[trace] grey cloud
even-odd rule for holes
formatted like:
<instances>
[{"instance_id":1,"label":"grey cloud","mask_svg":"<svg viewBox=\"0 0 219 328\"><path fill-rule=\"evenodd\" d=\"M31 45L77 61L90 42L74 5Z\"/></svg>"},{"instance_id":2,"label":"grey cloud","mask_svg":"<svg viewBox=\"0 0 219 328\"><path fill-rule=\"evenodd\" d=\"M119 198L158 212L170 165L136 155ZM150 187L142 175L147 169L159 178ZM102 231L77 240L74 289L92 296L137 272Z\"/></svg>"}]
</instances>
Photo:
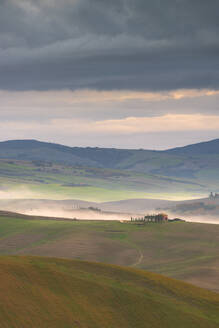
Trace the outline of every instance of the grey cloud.
<instances>
[{"instance_id":1,"label":"grey cloud","mask_svg":"<svg viewBox=\"0 0 219 328\"><path fill-rule=\"evenodd\" d=\"M0 89L21 90L77 89L82 88L105 89L160 90L164 90L180 88L219 88L219 65L218 61L219 49L219 25L218 20L219 4L217 0L205 1L207 0L152 0L91 0L1 0L0 7Z\"/></svg>"}]
</instances>

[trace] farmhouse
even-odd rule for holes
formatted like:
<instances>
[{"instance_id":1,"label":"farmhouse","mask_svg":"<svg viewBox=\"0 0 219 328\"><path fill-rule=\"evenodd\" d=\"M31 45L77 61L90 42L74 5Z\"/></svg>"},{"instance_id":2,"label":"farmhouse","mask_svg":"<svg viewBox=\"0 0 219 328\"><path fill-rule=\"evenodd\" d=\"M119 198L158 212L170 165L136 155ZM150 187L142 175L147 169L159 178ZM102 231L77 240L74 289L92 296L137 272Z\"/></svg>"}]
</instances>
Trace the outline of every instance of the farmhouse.
<instances>
[{"instance_id":1,"label":"farmhouse","mask_svg":"<svg viewBox=\"0 0 219 328\"><path fill-rule=\"evenodd\" d=\"M131 222L149 222L147 223L151 222L158 223L168 222L168 215L164 213L159 213L157 214L145 215L144 217L132 218L131 217Z\"/></svg>"}]
</instances>

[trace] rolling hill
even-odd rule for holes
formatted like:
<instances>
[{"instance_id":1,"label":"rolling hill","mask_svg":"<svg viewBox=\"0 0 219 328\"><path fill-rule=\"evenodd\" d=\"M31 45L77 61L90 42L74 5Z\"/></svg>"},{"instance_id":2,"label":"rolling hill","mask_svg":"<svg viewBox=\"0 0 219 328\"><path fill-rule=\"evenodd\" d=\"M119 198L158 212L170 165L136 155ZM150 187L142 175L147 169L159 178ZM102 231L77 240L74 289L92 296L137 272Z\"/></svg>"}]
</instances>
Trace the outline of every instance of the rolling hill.
<instances>
[{"instance_id":1,"label":"rolling hill","mask_svg":"<svg viewBox=\"0 0 219 328\"><path fill-rule=\"evenodd\" d=\"M191 154L189 155L199 154L197 155L203 154L207 155L211 154L215 155L215 154L219 155L219 139L215 139L207 142L203 142L195 144L189 145L183 147L179 147L168 150L167 152L182 154Z\"/></svg>"},{"instance_id":2,"label":"rolling hill","mask_svg":"<svg viewBox=\"0 0 219 328\"><path fill-rule=\"evenodd\" d=\"M219 225L181 222L162 224L147 224L142 226L114 221L104 221L80 220L76 221L37 217L29 217L12 213L0 213L0 255L32 255L84 260L88 261L114 264L138 268L162 274L166 276L182 280L204 288L219 292L218 280L219 272ZM87 219L91 219L88 214Z\"/></svg>"},{"instance_id":3,"label":"rolling hill","mask_svg":"<svg viewBox=\"0 0 219 328\"><path fill-rule=\"evenodd\" d=\"M186 328L216 328L219 324L219 295L215 293L175 280L159 275L138 270L102 264L87 262L64 260L52 258L26 257L0 257L0 324L2 328L15 328L19 327L26 328L70 328L74 327L85 328L107 328L112 327L117 328L161 328Z\"/></svg>"},{"instance_id":4,"label":"rolling hill","mask_svg":"<svg viewBox=\"0 0 219 328\"><path fill-rule=\"evenodd\" d=\"M134 198L154 198L167 198L190 198L207 195L208 191L205 185L186 179L173 178L124 170L119 170L104 168L97 168L78 166L70 166L53 163L4 159L0 159L0 198L28 198L73 199L79 199L89 201L111 201Z\"/></svg>"},{"instance_id":5,"label":"rolling hill","mask_svg":"<svg viewBox=\"0 0 219 328\"><path fill-rule=\"evenodd\" d=\"M210 198L203 199L199 199L187 201L179 202L172 202L166 203L165 207L161 205L161 210L166 211L172 214L173 215L179 216L183 216L185 218L191 218L194 222L196 218L200 218L201 222L205 221L206 222L213 220L218 223L219 223L219 198L212 199Z\"/></svg>"},{"instance_id":6,"label":"rolling hill","mask_svg":"<svg viewBox=\"0 0 219 328\"><path fill-rule=\"evenodd\" d=\"M147 173L156 170L163 170L166 166L170 168L179 167L183 164L185 165L185 161L189 161L191 167L188 166L188 172L181 173L180 176L184 175L191 178L193 167L199 168L210 165L208 157L206 162L205 159L206 155L211 155L211 164L218 162L219 150L219 138L211 141L170 149L163 151L158 151L139 149L116 149L112 148L70 147L46 142L42 142L35 140L13 140L2 142L0 142L0 158L14 159L18 160L37 161L60 163L73 166L98 167L116 169L125 169ZM199 166L198 158L201 161ZM167 160L169 163L167 166ZM189 168L191 172L189 173Z\"/></svg>"},{"instance_id":7,"label":"rolling hill","mask_svg":"<svg viewBox=\"0 0 219 328\"><path fill-rule=\"evenodd\" d=\"M35 193L48 194L49 198L53 198L55 193L63 196L60 198L74 198L92 201L109 201L133 198L144 198L183 199L204 197L211 191L219 191L219 139L211 141L164 151L111 149L70 147L33 140L20 140L0 142L0 182L3 189L12 186L27 184Z\"/></svg>"}]
</instances>

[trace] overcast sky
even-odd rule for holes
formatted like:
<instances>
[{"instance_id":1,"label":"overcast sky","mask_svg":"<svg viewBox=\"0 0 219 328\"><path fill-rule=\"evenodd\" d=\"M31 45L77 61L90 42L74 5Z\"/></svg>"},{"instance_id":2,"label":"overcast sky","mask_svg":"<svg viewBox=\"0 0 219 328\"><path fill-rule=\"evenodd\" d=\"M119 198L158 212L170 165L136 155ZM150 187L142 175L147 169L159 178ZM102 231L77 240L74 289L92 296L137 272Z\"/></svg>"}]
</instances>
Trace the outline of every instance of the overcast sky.
<instances>
[{"instance_id":1,"label":"overcast sky","mask_svg":"<svg viewBox=\"0 0 219 328\"><path fill-rule=\"evenodd\" d=\"M218 18L219 8L218 0L52 0L0 0L0 140L13 139L36 139L61 143L73 146L95 146L110 147L163 149L211 139L219 137L219 22Z\"/></svg>"}]
</instances>

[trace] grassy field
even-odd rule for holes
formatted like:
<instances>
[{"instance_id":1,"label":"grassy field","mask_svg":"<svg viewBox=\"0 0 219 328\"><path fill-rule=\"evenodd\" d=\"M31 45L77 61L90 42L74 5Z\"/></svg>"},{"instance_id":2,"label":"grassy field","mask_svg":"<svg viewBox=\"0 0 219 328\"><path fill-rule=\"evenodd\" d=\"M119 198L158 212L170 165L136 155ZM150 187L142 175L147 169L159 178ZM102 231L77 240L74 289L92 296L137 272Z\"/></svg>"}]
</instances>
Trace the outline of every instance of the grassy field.
<instances>
[{"instance_id":1,"label":"grassy field","mask_svg":"<svg viewBox=\"0 0 219 328\"><path fill-rule=\"evenodd\" d=\"M0 217L0 255L33 255L75 259L93 261L127 266L139 268L163 274L167 276L176 278L219 292L218 280L219 278L219 225L188 223L148 224L144 226L140 226L112 221L78 221L30 220L19 218Z\"/></svg>"},{"instance_id":2,"label":"grassy field","mask_svg":"<svg viewBox=\"0 0 219 328\"><path fill-rule=\"evenodd\" d=\"M77 261L35 257L0 257L0 322L1 328L15 328L19 327L26 328L78 328L161 328L216 328L219 324L219 295L215 293L175 280L143 271L109 265Z\"/></svg>"},{"instance_id":3,"label":"grassy field","mask_svg":"<svg viewBox=\"0 0 219 328\"><path fill-rule=\"evenodd\" d=\"M0 196L5 197L20 198L71 199L80 199L90 201L110 201L134 198L149 198L172 199L185 199L203 197L207 195L209 190L206 184L201 184L188 179L181 179L161 176L157 175L118 170L99 168L74 167L48 163L6 160L0 160Z\"/></svg>"}]
</instances>

